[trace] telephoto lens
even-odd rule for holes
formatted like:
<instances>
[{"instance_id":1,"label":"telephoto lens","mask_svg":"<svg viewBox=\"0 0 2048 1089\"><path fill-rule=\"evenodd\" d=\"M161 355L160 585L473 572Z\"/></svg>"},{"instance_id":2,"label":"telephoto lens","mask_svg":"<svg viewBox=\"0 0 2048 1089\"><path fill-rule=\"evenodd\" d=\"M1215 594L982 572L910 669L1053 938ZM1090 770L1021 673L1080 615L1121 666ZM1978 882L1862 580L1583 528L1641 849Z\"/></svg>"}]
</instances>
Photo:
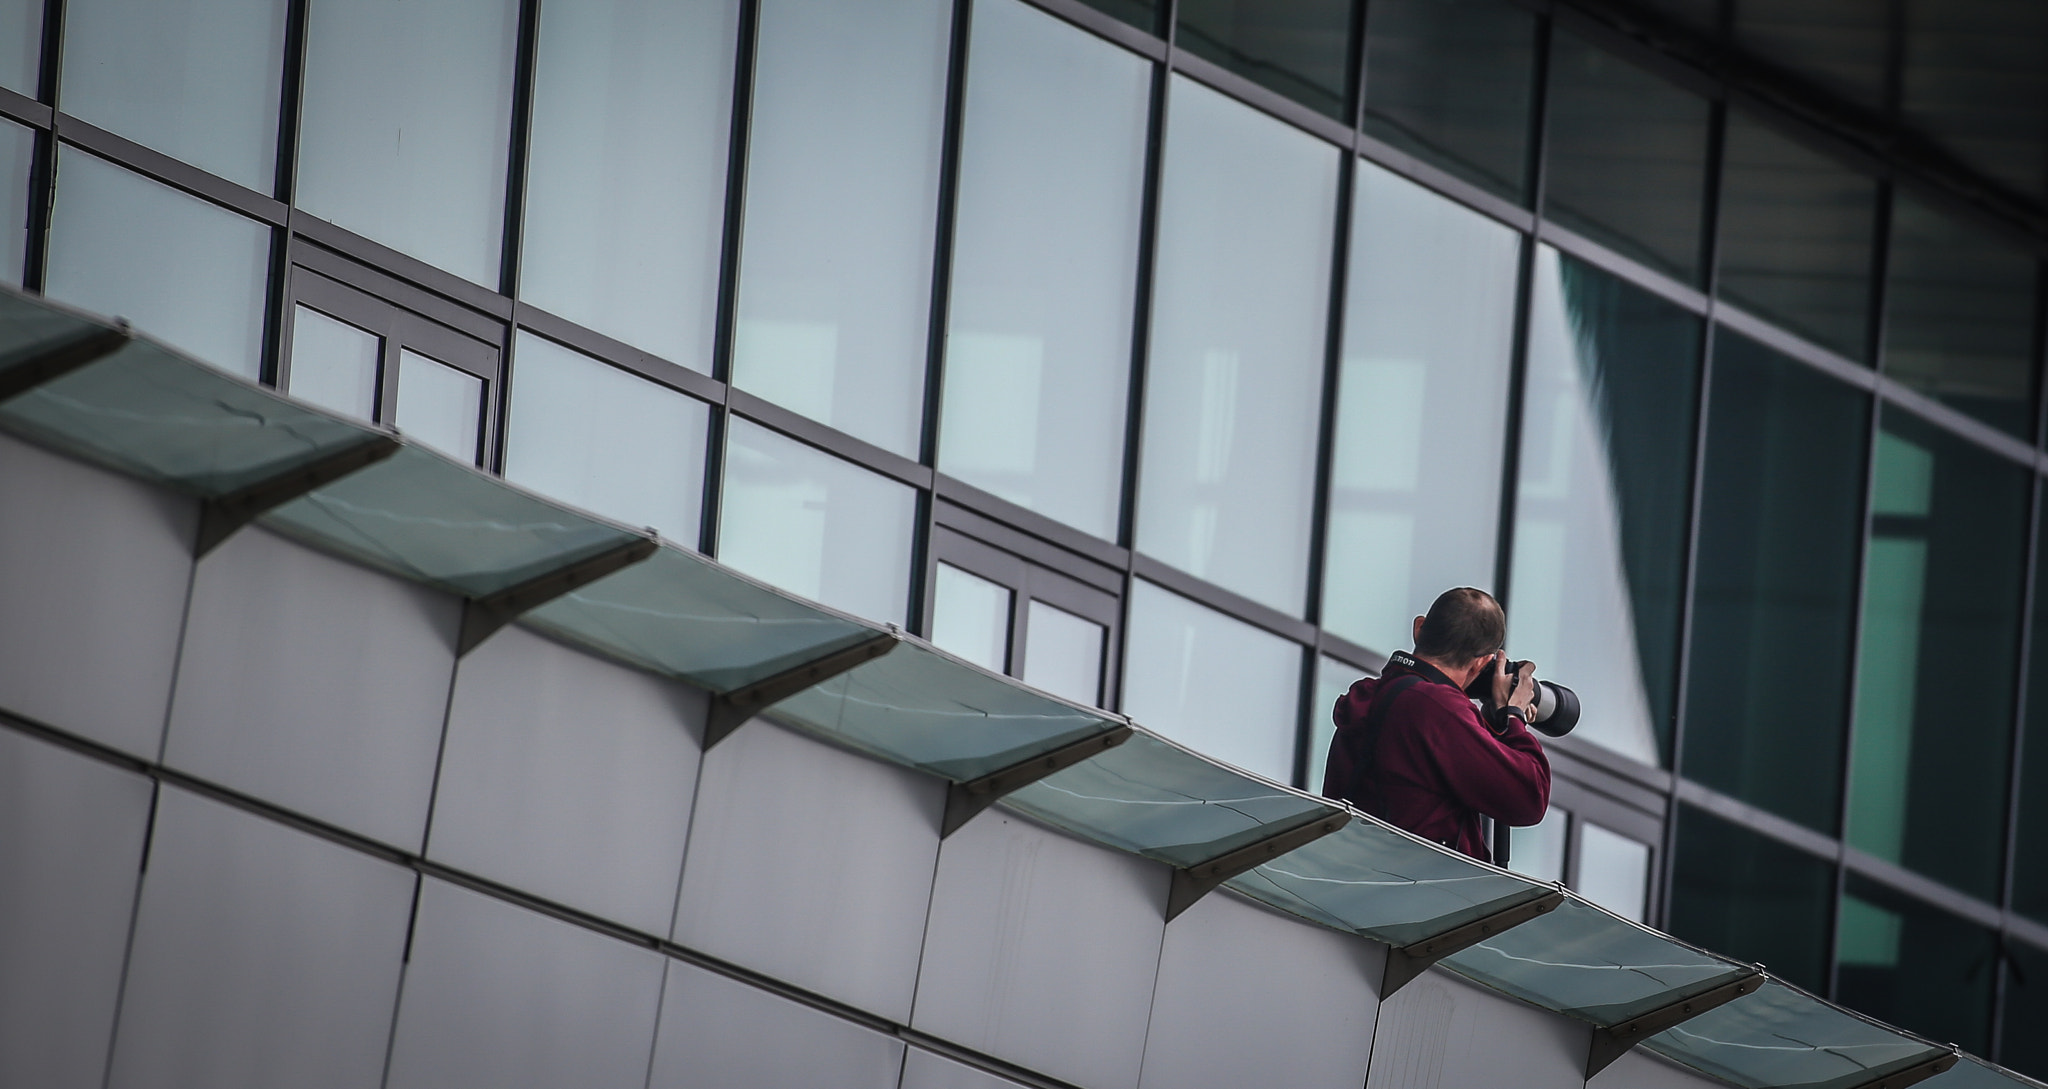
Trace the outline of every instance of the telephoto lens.
<instances>
[{"instance_id":1,"label":"telephoto lens","mask_svg":"<svg viewBox=\"0 0 2048 1089\"><path fill-rule=\"evenodd\" d=\"M1528 722L1531 727L1549 736L1561 737L1571 732L1578 722L1581 714L1580 702L1574 691L1567 687L1547 680L1536 679L1536 698ZM1467 689L1467 693L1481 708L1489 717L1496 709L1492 702L1492 677L1490 672L1483 672ZM1511 674L1518 673L1527 662L1508 661L1504 669Z\"/></svg>"}]
</instances>

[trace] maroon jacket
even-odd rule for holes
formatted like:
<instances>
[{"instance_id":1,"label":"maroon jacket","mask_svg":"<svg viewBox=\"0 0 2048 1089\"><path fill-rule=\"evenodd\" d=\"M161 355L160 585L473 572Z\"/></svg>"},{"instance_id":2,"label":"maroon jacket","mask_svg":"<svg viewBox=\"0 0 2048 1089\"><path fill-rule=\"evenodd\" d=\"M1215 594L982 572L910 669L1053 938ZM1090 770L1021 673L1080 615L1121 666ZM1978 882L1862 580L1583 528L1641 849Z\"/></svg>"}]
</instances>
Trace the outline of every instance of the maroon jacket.
<instances>
[{"instance_id":1,"label":"maroon jacket","mask_svg":"<svg viewBox=\"0 0 2048 1089\"><path fill-rule=\"evenodd\" d=\"M1323 795L1348 801L1390 823L1484 861L1492 861L1479 820L1481 813L1514 826L1529 826L1541 821L1548 804L1550 769L1543 749L1519 718L1504 715L1505 729L1498 734L1486 724L1468 697L1435 666L1398 652L1380 677L1358 680L1336 703L1333 714L1337 732L1327 759ZM1421 677L1396 693L1380 724L1372 759L1363 752L1366 720L1379 687L1407 674Z\"/></svg>"}]
</instances>

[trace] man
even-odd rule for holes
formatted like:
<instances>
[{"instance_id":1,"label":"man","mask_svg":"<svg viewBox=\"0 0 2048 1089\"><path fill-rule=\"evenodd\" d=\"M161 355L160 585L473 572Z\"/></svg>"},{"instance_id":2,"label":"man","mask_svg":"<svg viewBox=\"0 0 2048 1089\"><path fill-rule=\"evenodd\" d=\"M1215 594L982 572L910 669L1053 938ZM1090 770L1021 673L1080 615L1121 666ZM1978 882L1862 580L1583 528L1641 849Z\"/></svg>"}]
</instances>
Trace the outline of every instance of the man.
<instances>
[{"instance_id":1,"label":"man","mask_svg":"<svg viewBox=\"0 0 2048 1089\"><path fill-rule=\"evenodd\" d=\"M1526 726L1535 696L1532 664L1525 664L1515 676L1505 672L1505 615L1491 595L1470 587L1445 591L1413 625L1414 652L1394 654L1380 678L1361 679L1339 698L1333 711L1337 732L1328 755L1323 795L1346 800L1399 827L1483 861L1492 861L1480 820L1481 814L1517 827L1537 824L1547 809L1551 773L1543 749ZM1496 713L1489 722L1466 695L1466 688L1483 675L1491 676Z\"/></svg>"}]
</instances>

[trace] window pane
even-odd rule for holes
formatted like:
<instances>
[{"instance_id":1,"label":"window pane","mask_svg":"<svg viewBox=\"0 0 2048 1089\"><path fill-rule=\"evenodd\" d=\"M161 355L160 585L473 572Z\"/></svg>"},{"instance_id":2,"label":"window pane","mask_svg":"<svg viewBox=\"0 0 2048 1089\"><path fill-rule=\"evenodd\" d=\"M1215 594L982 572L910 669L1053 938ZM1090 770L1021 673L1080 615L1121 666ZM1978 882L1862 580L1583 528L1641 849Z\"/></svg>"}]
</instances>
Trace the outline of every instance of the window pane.
<instances>
[{"instance_id":1,"label":"window pane","mask_svg":"<svg viewBox=\"0 0 2048 1089\"><path fill-rule=\"evenodd\" d=\"M1510 851L1508 868L1545 882L1563 881L1569 813L1552 805L1537 825L1511 828Z\"/></svg>"},{"instance_id":2,"label":"window pane","mask_svg":"<svg viewBox=\"0 0 2048 1089\"><path fill-rule=\"evenodd\" d=\"M1283 5L1261 0L1178 0L1177 46L1334 118L1349 123L1352 80L1349 62L1352 13L1355 5L1349 0L1297 0Z\"/></svg>"},{"instance_id":3,"label":"window pane","mask_svg":"<svg viewBox=\"0 0 2048 1089\"><path fill-rule=\"evenodd\" d=\"M25 127L0 120L0 283L20 286L25 268L30 197L30 184L36 133Z\"/></svg>"},{"instance_id":4,"label":"window pane","mask_svg":"<svg viewBox=\"0 0 2048 1089\"><path fill-rule=\"evenodd\" d=\"M1105 627L1036 600L1029 602L1026 626L1026 646L1022 679L1029 685L1086 705L1099 706L1103 702L1101 688L1106 635Z\"/></svg>"},{"instance_id":5,"label":"window pane","mask_svg":"<svg viewBox=\"0 0 2048 1089\"><path fill-rule=\"evenodd\" d=\"M287 393L331 410L364 420L374 420L377 409L378 377L383 338L303 306L295 308Z\"/></svg>"},{"instance_id":6,"label":"window pane","mask_svg":"<svg viewBox=\"0 0 2048 1089\"><path fill-rule=\"evenodd\" d=\"M1539 253L1532 298L1510 599L1507 603L1511 654L1537 663L1542 675L1573 687L1584 703L1584 717L1574 735L1653 765L1663 758L1671 723L1691 472L1701 323L1696 316L1547 248Z\"/></svg>"},{"instance_id":7,"label":"window pane","mask_svg":"<svg viewBox=\"0 0 2048 1089\"><path fill-rule=\"evenodd\" d=\"M916 503L914 490L739 418L733 418L729 426L718 557L730 566L801 595L870 619L902 623L907 611Z\"/></svg>"},{"instance_id":8,"label":"window pane","mask_svg":"<svg viewBox=\"0 0 2048 1089\"><path fill-rule=\"evenodd\" d=\"M261 371L271 238L266 226L154 182L82 152L66 148L60 159L60 174L51 229L46 291L51 297L98 312L128 317L138 330L154 335L210 364L253 380Z\"/></svg>"},{"instance_id":9,"label":"window pane","mask_svg":"<svg viewBox=\"0 0 2048 1089\"><path fill-rule=\"evenodd\" d=\"M1159 23L1158 0L1079 0L1088 6L1112 15L1134 26L1147 31L1154 31Z\"/></svg>"},{"instance_id":10,"label":"window pane","mask_svg":"<svg viewBox=\"0 0 2048 1089\"><path fill-rule=\"evenodd\" d=\"M1646 905L1651 852L1649 846L1589 822L1580 823L1578 869L1575 890L1588 899L1625 918L1642 922Z\"/></svg>"},{"instance_id":11,"label":"window pane","mask_svg":"<svg viewBox=\"0 0 2048 1089\"><path fill-rule=\"evenodd\" d=\"M2004 1027L1998 1061L2009 1068L2039 1079L2048 1073L2048 1033L2041 1032L2041 1026L2048 1025L2048 952L2009 942L2006 948L2012 959L2006 963L2007 981L2004 999Z\"/></svg>"},{"instance_id":12,"label":"window pane","mask_svg":"<svg viewBox=\"0 0 2048 1089\"><path fill-rule=\"evenodd\" d=\"M411 438L463 460L478 461L485 380L406 349L400 352L398 387L394 423Z\"/></svg>"},{"instance_id":13,"label":"window pane","mask_svg":"<svg viewBox=\"0 0 2048 1089\"><path fill-rule=\"evenodd\" d=\"M1852 873L1842 900L1837 948L1837 1002L1935 1040L1955 1042L1965 1049L1982 1053L1988 1045L1993 980L1995 973L1993 934L1956 917L1890 892Z\"/></svg>"},{"instance_id":14,"label":"window pane","mask_svg":"<svg viewBox=\"0 0 2048 1089\"><path fill-rule=\"evenodd\" d=\"M1303 610L1326 325L1339 158L1331 146L1176 75L1163 168L1137 545L1151 556L1296 616Z\"/></svg>"},{"instance_id":15,"label":"window pane","mask_svg":"<svg viewBox=\"0 0 2048 1089\"><path fill-rule=\"evenodd\" d=\"M2019 437L2031 438L2033 431L2036 263L2026 255L1908 198L1900 195L1894 203L1888 270L1884 371L1912 387Z\"/></svg>"},{"instance_id":16,"label":"window pane","mask_svg":"<svg viewBox=\"0 0 2048 1089\"><path fill-rule=\"evenodd\" d=\"M1319 656L1317 660L1314 695L1308 714L1308 735L1310 739L1305 756L1304 775L1298 784L1309 790L1320 791L1324 782L1329 753L1336 731L1333 713L1336 702L1360 676L1370 675L1347 664L1325 656Z\"/></svg>"},{"instance_id":17,"label":"window pane","mask_svg":"<svg viewBox=\"0 0 2048 1089\"><path fill-rule=\"evenodd\" d=\"M1369 164L1359 164L1331 486L1322 615L1324 627L1383 653L1406 646L1411 623L1445 589L1463 584L1491 590L1494 572L1520 240L1519 234Z\"/></svg>"},{"instance_id":18,"label":"window pane","mask_svg":"<svg viewBox=\"0 0 2048 1089\"><path fill-rule=\"evenodd\" d=\"M2002 849L2029 487L2029 472L1888 405L1883 414L1874 470L1872 534L1866 564L1847 836L1850 845L1988 898L1996 898ZM1958 654L1968 657L1968 668L1957 668Z\"/></svg>"},{"instance_id":19,"label":"window pane","mask_svg":"<svg viewBox=\"0 0 2048 1089\"><path fill-rule=\"evenodd\" d=\"M654 527L666 537L693 549L699 542L709 405L521 330L516 341L504 471L508 480L629 524Z\"/></svg>"},{"instance_id":20,"label":"window pane","mask_svg":"<svg viewBox=\"0 0 2048 1089\"><path fill-rule=\"evenodd\" d=\"M946 564L937 564L931 639L932 644L999 674L1007 669L1013 593L1008 588Z\"/></svg>"},{"instance_id":21,"label":"window pane","mask_svg":"<svg viewBox=\"0 0 2048 1089\"><path fill-rule=\"evenodd\" d=\"M2044 534L2035 559L2037 574L2030 643L2031 658L2022 750L2022 775L2015 849L2017 859L2032 860L2048 859L2048 587L2039 586L2043 571L2042 550L2048 550L2048 534ZM2030 861L2013 867L2013 908L2039 921L2048 922L2048 867ZM2044 975L2037 992L2042 1002L2048 1002L2048 973ZM2048 522L2048 509L2040 516Z\"/></svg>"},{"instance_id":22,"label":"window pane","mask_svg":"<svg viewBox=\"0 0 2048 1089\"><path fill-rule=\"evenodd\" d=\"M1721 203L1718 292L1728 300L1782 324L1813 341L1856 360L1866 359L1877 182L1808 150L1740 114L1731 114L1726 129Z\"/></svg>"},{"instance_id":23,"label":"window pane","mask_svg":"<svg viewBox=\"0 0 2048 1089\"><path fill-rule=\"evenodd\" d=\"M722 241L738 0L677 4L651 0L601 0L541 7L519 294L540 307L685 366L709 373Z\"/></svg>"},{"instance_id":24,"label":"window pane","mask_svg":"<svg viewBox=\"0 0 2048 1089\"><path fill-rule=\"evenodd\" d=\"M1530 127L1534 97L1537 18L1532 12L1493 0L1373 0L1367 14L1364 132L1514 201L1526 202Z\"/></svg>"},{"instance_id":25,"label":"window pane","mask_svg":"<svg viewBox=\"0 0 2048 1089\"><path fill-rule=\"evenodd\" d=\"M1561 31L1553 37L1550 78L1546 213L1560 223L1683 281L1699 278L1709 110L1708 102Z\"/></svg>"},{"instance_id":26,"label":"window pane","mask_svg":"<svg viewBox=\"0 0 2048 1089\"><path fill-rule=\"evenodd\" d=\"M518 14L518 0L437 0L431 4L393 0L312 0L309 16L297 201L306 211L490 288L499 284Z\"/></svg>"},{"instance_id":27,"label":"window pane","mask_svg":"<svg viewBox=\"0 0 2048 1089\"><path fill-rule=\"evenodd\" d=\"M1670 931L1680 938L1745 961L1764 964L1791 983L1819 992L1827 986L1827 940L1833 917L1834 867L1829 863L1695 808L1680 806L1668 911Z\"/></svg>"},{"instance_id":28,"label":"window pane","mask_svg":"<svg viewBox=\"0 0 2048 1089\"><path fill-rule=\"evenodd\" d=\"M1695 578L1687 717L1685 776L1828 834L1836 833L1840 812L1840 759L1854 642L1856 578L1870 409L1867 395L1723 329L1716 339Z\"/></svg>"},{"instance_id":29,"label":"window pane","mask_svg":"<svg viewBox=\"0 0 2048 1089\"><path fill-rule=\"evenodd\" d=\"M851 0L766 0L760 8L733 378L743 388L891 451L916 457L920 439L951 3L940 0L912 0L880 7Z\"/></svg>"},{"instance_id":30,"label":"window pane","mask_svg":"<svg viewBox=\"0 0 2048 1089\"><path fill-rule=\"evenodd\" d=\"M275 189L276 151L287 3L283 0L156 0L142 5L120 0L68 0L63 25L62 105L65 112L253 189L269 194Z\"/></svg>"},{"instance_id":31,"label":"window pane","mask_svg":"<svg viewBox=\"0 0 2048 1089\"><path fill-rule=\"evenodd\" d=\"M1144 725L1209 756L1281 782L1292 781L1300 689L1301 652L1299 646L1145 582L1136 581L1132 592L1124 683L1124 713Z\"/></svg>"},{"instance_id":32,"label":"window pane","mask_svg":"<svg viewBox=\"0 0 2048 1089\"><path fill-rule=\"evenodd\" d=\"M31 97L37 97L43 37L41 29L46 0L0 0L0 87L5 87Z\"/></svg>"},{"instance_id":33,"label":"window pane","mask_svg":"<svg viewBox=\"0 0 2048 1089\"><path fill-rule=\"evenodd\" d=\"M954 476L1099 537L1117 537L1151 66L1133 55L1015 0L977 0L965 106L938 467Z\"/></svg>"}]
</instances>

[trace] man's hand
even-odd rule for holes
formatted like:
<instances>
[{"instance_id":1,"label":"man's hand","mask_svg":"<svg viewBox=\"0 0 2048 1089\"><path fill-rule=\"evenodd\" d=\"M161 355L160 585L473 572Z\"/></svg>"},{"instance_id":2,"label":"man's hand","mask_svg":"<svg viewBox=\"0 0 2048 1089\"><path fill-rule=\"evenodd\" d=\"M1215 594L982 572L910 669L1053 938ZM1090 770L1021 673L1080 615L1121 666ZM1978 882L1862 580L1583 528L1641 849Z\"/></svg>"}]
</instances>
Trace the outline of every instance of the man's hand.
<instances>
[{"instance_id":1,"label":"man's hand","mask_svg":"<svg viewBox=\"0 0 2048 1089\"><path fill-rule=\"evenodd\" d=\"M1535 700L1534 662L1525 662L1519 671L1511 675L1506 670L1507 659L1504 652L1496 652L1492 663L1494 704L1503 707L1512 706L1520 710L1526 723L1532 714Z\"/></svg>"}]
</instances>

